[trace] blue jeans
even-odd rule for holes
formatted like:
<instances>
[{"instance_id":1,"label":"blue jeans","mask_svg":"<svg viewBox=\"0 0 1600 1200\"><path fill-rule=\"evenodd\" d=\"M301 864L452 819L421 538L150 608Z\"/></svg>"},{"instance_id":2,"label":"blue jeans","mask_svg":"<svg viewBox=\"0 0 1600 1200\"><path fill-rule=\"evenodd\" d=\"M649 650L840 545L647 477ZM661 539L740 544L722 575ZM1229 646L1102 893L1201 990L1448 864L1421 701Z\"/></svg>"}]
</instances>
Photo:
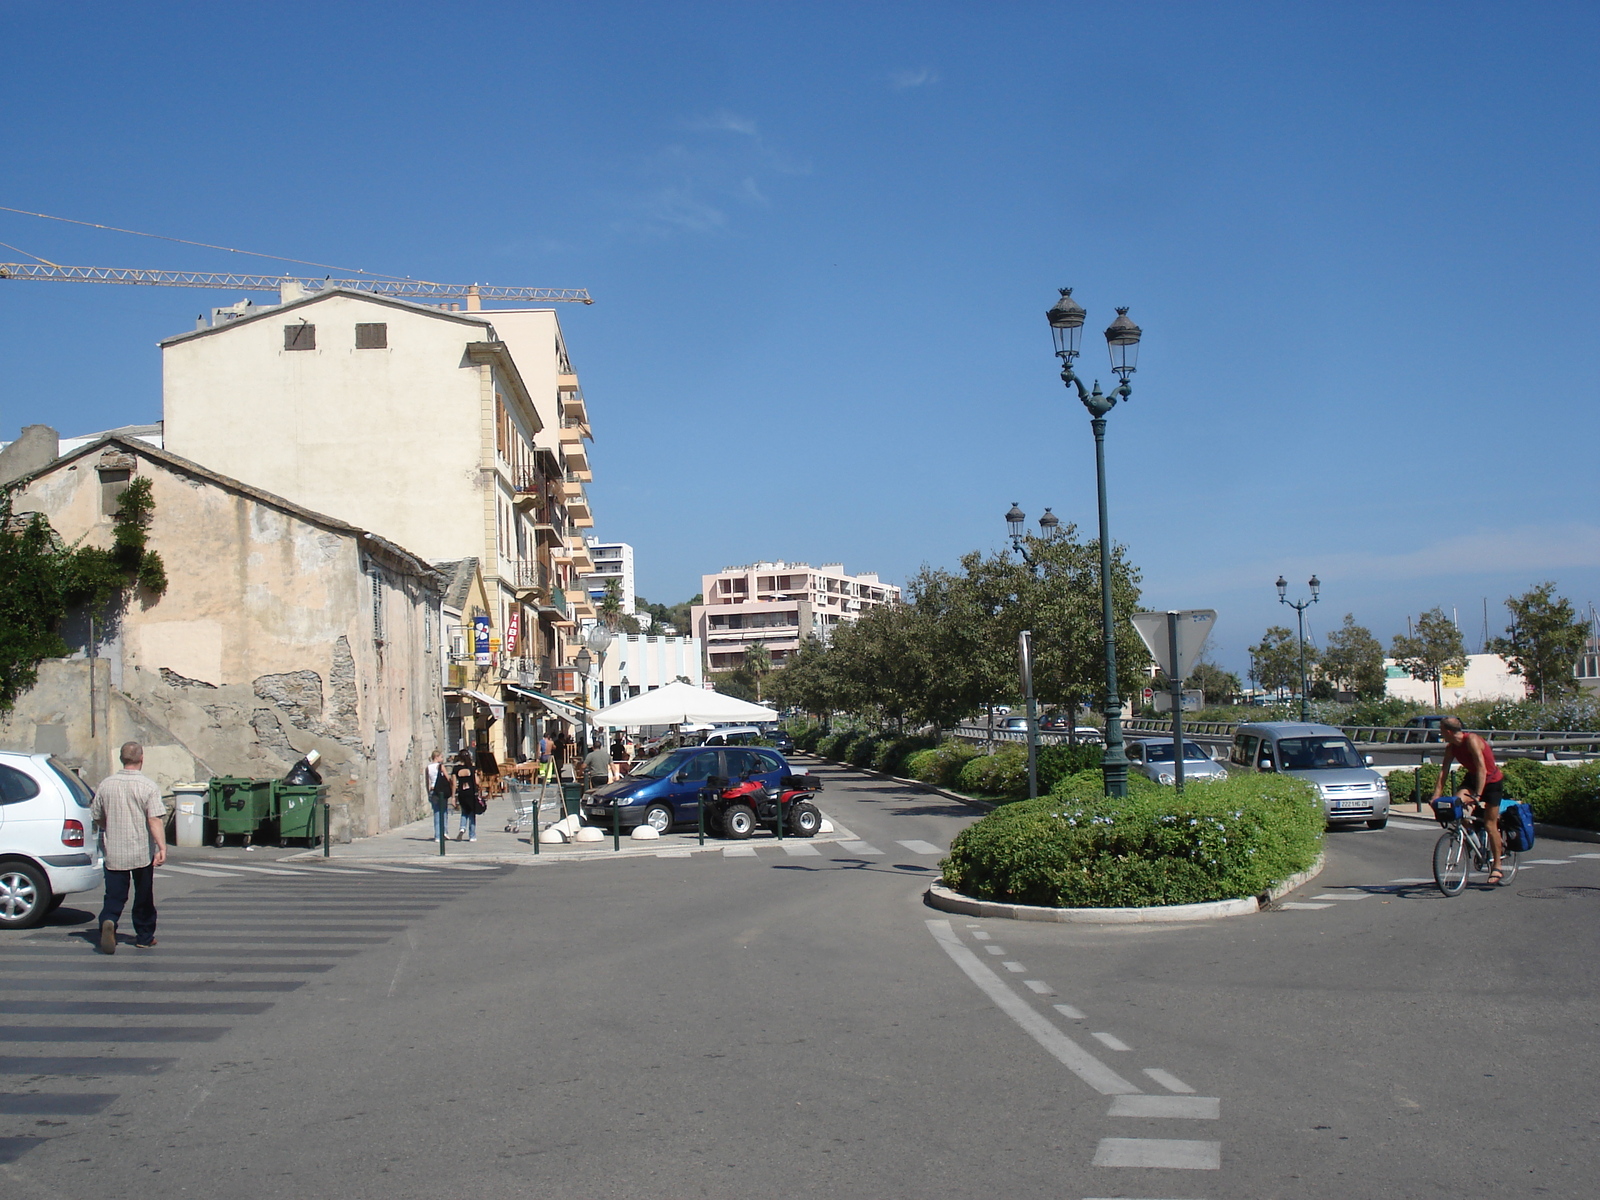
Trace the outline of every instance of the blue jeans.
<instances>
[{"instance_id":1,"label":"blue jeans","mask_svg":"<svg viewBox=\"0 0 1600 1200\"><path fill-rule=\"evenodd\" d=\"M470 814L463 812L460 821L460 829L467 832L469 837L476 837L477 813Z\"/></svg>"},{"instance_id":2,"label":"blue jeans","mask_svg":"<svg viewBox=\"0 0 1600 1200\"><path fill-rule=\"evenodd\" d=\"M434 840L440 840L445 838L448 832L449 812L448 805L433 808Z\"/></svg>"},{"instance_id":3,"label":"blue jeans","mask_svg":"<svg viewBox=\"0 0 1600 1200\"><path fill-rule=\"evenodd\" d=\"M126 905L131 883L134 895L132 918L136 941L148 943L154 939L157 922L157 911L153 896L153 864L130 870L104 870L105 889L103 906L96 923L108 920L117 924Z\"/></svg>"}]
</instances>

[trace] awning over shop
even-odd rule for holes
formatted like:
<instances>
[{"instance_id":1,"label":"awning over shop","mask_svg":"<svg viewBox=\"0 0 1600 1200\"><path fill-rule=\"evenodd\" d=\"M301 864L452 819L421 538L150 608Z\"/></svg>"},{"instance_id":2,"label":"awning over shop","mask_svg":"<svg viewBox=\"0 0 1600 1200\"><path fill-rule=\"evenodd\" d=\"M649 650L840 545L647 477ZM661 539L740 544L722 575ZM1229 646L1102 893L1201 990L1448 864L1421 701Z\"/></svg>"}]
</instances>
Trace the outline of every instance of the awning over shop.
<instances>
[{"instance_id":1,"label":"awning over shop","mask_svg":"<svg viewBox=\"0 0 1600 1200\"><path fill-rule=\"evenodd\" d=\"M511 691L523 696L539 701L552 711L573 724L582 724L584 719L584 710L577 706L524 686L508 683L504 685Z\"/></svg>"},{"instance_id":2,"label":"awning over shop","mask_svg":"<svg viewBox=\"0 0 1600 1200\"><path fill-rule=\"evenodd\" d=\"M456 689L450 688L445 690L446 698L463 699L470 699L489 708L494 720L503 720L505 707L503 702L483 693L468 689Z\"/></svg>"},{"instance_id":3,"label":"awning over shop","mask_svg":"<svg viewBox=\"0 0 1600 1200\"><path fill-rule=\"evenodd\" d=\"M599 710L594 716L594 723L613 727L681 724L685 722L736 722L775 721L778 715L774 710L710 690L677 681Z\"/></svg>"}]
</instances>

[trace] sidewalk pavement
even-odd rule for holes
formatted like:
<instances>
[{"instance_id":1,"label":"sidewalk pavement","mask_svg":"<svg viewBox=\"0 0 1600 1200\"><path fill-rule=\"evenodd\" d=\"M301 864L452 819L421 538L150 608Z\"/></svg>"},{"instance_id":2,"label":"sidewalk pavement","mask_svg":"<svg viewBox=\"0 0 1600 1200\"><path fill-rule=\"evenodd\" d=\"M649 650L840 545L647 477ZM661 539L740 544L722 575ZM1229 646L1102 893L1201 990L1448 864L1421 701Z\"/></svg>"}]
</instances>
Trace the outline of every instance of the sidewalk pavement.
<instances>
[{"instance_id":1,"label":"sidewalk pavement","mask_svg":"<svg viewBox=\"0 0 1600 1200\"><path fill-rule=\"evenodd\" d=\"M516 865L633 857L684 857L701 852L719 852L730 846L776 844L777 838L763 830L742 843L707 833L701 846L696 826L681 827L657 839L634 840L625 829L620 836L620 848L615 850L609 828L603 842L540 844L536 855L527 821L519 833L505 832L516 806L508 793L489 799L487 811L477 817L477 842L455 841L461 814L451 811L444 861ZM345 844L332 844L329 859L434 862L440 861L439 844L434 836L431 812L428 818ZM819 834L806 840L816 845L852 839L855 835L836 825L834 832ZM321 847L289 856L281 861L302 861L324 857ZM547 815L560 811L555 799L545 810ZM552 787L552 798L560 794Z\"/></svg>"}]
</instances>

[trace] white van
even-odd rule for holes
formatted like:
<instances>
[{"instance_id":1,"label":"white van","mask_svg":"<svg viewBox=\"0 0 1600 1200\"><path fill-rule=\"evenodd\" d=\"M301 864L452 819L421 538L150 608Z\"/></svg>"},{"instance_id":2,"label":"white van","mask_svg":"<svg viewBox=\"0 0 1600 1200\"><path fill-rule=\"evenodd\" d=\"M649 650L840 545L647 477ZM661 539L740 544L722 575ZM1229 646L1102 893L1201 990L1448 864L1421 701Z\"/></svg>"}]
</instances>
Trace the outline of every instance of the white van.
<instances>
[{"instance_id":1,"label":"white van","mask_svg":"<svg viewBox=\"0 0 1600 1200\"><path fill-rule=\"evenodd\" d=\"M93 795L87 785L47 756L0 751L0 930L28 928L38 924L71 893L95 891L101 889L103 857L89 811Z\"/></svg>"}]
</instances>

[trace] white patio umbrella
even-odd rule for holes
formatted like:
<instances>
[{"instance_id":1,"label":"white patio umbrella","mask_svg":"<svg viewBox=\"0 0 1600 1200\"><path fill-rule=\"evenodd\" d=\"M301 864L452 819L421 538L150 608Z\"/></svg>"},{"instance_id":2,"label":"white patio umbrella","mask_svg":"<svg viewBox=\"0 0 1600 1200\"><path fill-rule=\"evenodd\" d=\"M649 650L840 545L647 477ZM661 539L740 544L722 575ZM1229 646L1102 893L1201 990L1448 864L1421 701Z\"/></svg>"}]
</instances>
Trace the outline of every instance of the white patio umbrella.
<instances>
[{"instance_id":1,"label":"white patio umbrella","mask_svg":"<svg viewBox=\"0 0 1600 1200\"><path fill-rule=\"evenodd\" d=\"M597 711L592 718L595 723L613 727L682 724L686 722L752 722L777 720L777 713L772 709L713 691L676 681Z\"/></svg>"}]
</instances>

